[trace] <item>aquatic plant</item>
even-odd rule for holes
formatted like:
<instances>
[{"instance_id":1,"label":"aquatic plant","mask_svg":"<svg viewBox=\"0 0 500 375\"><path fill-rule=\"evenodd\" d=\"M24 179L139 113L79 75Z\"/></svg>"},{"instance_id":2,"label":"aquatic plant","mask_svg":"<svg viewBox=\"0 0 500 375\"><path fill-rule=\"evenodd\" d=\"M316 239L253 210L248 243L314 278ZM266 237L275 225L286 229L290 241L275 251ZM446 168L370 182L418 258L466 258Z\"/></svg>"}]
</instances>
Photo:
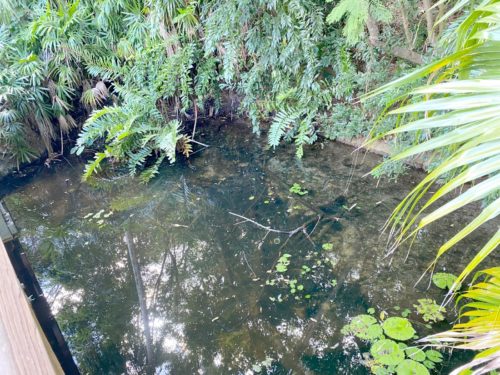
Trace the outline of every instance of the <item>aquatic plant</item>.
<instances>
[{"instance_id":1,"label":"aquatic plant","mask_svg":"<svg viewBox=\"0 0 500 375\"><path fill-rule=\"evenodd\" d=\"M438 304L432 299L418 299L418 305L414 305L418 314L422 316L423 320L427 322L436 322L444 320L445 318L443 314L446 313L446 308Z\"/></svg>"},{"instance_id":2,"label":"aquatic plant","mask_svg":"<svg viewBox=\"0 0 500 375\"><path fill-rule=\"evenodd\" d=\"M308 194L308 191L302 188L302 187L299 183L295 183L290 187L289 191L292 193L302 196Z\"/></svg>"},{"instance_id":3,"label":"aquatic plant","mask_svg":"<svg viewBox=\"0 0 500 375\"><path fill-rule=\"evenodd\" d=\"M323 252L314 251L306 255L305 258L298 263L300 258L292 257L292 255L287 253L282 254L277 260L272 270L268 270L269 276L262 286L273 287L268 290L274 294L268 298L273 302L277 301L282 302L291 299L298 301L314 300L313 296L319 297L325 293L328 293L337 286L337 280L333 278L335 272L333 272L336 261L327 254Z\"/></svg>"},{"instance_id":4,"label":"aquatic plant","mask_svg":"<svg viewBox=\"0 0 500 375\"><path fill-rule=\"evenodd\" d=\"M440 353L432 349L425 350L414 346L409 346L404 342L415 338L416 331L411 323L408 319L399 317L391 317L384 319L383 313L379 322L374 316L363 314L352 318L351 322L342 328L341 333L345 335L352 335L362 340L369 342L370 346L370 358L366 359L365 363L370 369L373 374L429 374L428 370L433 368L442 361L442 357ZM370 308L369 313L374 314L375 310Z\"/></svg>"},{"instance_id":5,"label":"aquatic plant","mask_svg":"<svg viewBox=\"0 0 500 375\"><path fill-rule=\"evenodd\" d=\"M343 327L341 331L343 335L352 335L362 340L370 342L370 358L366 359L365 363L370 369L373 374L396 374L400 375L405 374L429 374L429 369L433 369L438 363L442 362L442 355L438 351L431 349L426 350L413 346L409 346L404 342L415 338L416 331L410 321L405 318L395 317L383 318L379 321L371 315L362 314L352 318L351 322ZM375 309L369 308L371 314L375 313Z\"/></svg>"},{"instance_id":6,"label":"aquatic plant","mask_svg":"<svg viewBox=\"0 0 500 375\"><path fill-rule=\"evenodd\" d=\"M460 309L460 322L454 325L451 330L428 336L422 339L424 343L438 347L449 347L459 349L480 350L473 360L453 371L451 375L465 374L475 371L485 373L499 368L500 359L500 297L498 291L500 287L500 267L495 267L476 273L471 287L457 298L457 305L464 300L468 301ZM438 356L434 352L432 356ZM431 357L431 361L435 358Z\"/></svg>"},{"instance_id":7,"label":"aquatic plant","mask_svg":"<svg viewBox=\"0 0 500 375\"><path fill-rule=\"evenodd\" d=\"M404 352L395 341L388 339L382 339L375 342L370 349L370 353L373 357L375 361L383 365L390 366L396 366L404 360L405 356Z\"/></svg>"},{"instance_id":8,"label":"aquatic plant","mask_svg":"<svg viewBox=\"0 0 500 375\"><path fill-rule=\"evenodd\" d=\"M383 337L383 329L374 317L370 315L358 315L353 318L349 324L345 325L342 329L342 333L345 335L351 334L363 340L371 341Z\"/></svg>"},{"instance_id":9,"label":"aquatic plant","mask_svg":"<svg viewBox=\"0 0 500 375\"><path fill-rule=\"evenodd\" d=\"M394 339L401 341L405 341L410 339L414 336L415 332L410 322L406 318L394 317L390 317L383 322L382 327L386 335Z\"/></svg>"},{"instance_id":10,"label":"aquatic plant","mask_svg":"<svg viewBox=\"0 0 500 375\"><path fill-rule=\"evenodd\" d=\"M283 254L278 260L276 266L276 271L280 273L283 273L287 271L290 264L290 260L288 259L292 256L289 254Z\"/></svg>"},{"instance_id":11,"label":"aquatic plant","mask_svg":"<svg viewBox=\"0 0 500 375\"><path fill-rule=\"evenodd\" d=\"M443 289L451 289L454 285L457 278L455 275L447 273L439 272L434 274L433 273L432 280L433 282L438 288ZM460 288L459 284L456 288Z\"/></svg>"},{"instance_id":12,"label":"aquatic plant","mask_svg":"<svg viewBox=\"0 0 500 375\"><path fill-rule=\"evenodd\" d=\"M326 251L330 251L333 250L333 244L329 243L323 243L322 245L322 249Z\"/></svg>"}]
</instances>

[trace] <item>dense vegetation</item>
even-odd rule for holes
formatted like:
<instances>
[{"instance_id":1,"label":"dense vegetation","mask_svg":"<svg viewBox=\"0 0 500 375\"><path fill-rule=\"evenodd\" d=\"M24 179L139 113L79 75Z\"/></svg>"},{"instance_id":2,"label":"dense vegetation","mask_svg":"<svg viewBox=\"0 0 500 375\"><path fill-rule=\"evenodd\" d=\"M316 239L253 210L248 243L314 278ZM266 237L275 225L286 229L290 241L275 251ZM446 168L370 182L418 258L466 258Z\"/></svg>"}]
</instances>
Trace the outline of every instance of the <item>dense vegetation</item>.
<instances>
[{"instance_id":1,"label":"dense vegetation","mask_svg":"<svg viewBox=\"0 0 500 375\"><path fill-rule=\"evenodd\" d=\"M434 221L470 203L480 201L486 202L478 217L439 248L438 258L483 223L496 218L500 210L499 192L498 59L499 1L487 0L478 5L472 1L440 2L399 0L326 1L320 0L263 1L233 0L211 1L152 0L52 1L1 1L0 8L0 151L21 163L35 158L34 145L42 142L50 160L63 153L66 140L77 137L73 152L80 154L88 150L95 156L83 175L88 178L107 161L124 164L132 175L138 172L145 182L155 176L163 160L174 162L178 153L189 156L195 144L197 119L216 115L228 100L239 100L239 111L251 120L255 133L266 132L269 146L276 147L283 141L295 143L297 157L303 157L304 147L322 137L330 139L368 134L383 108L392 109L395 116L383 117L370 135L392 140L401 152L377 171L390 172L398 169L398 161L424 152L435 151L428 177L400 204L391 219L396 240L394 248ZM458 325L455 332L434 338L450 343L458 334L466 348L487 349L474 363L488 370L498 364L498 269L484 271L486 281L472 288L466 296L479 300L466 315L477 319L468 325ZM499 231L482 248L450 289L454 290L500 242ZM421 212L450 192L474 184L471 188L419 220ZM418 203L437 181L446 183L420 208ZM414 72L374 91L380 85L410 69ZM493 339L483 336L495 328ZM428 85L415 88L427 78Z\"/></svg>"},{"instance_id":2,"label":"dense vegetation","mask_svg":"<svg viewBox=\"0 0 500 375\"><path fill-rule=\"evenodd\" d=\"M141 168L145 180L154 175L163 159L174 160L176 148L187 155L191 150L189 143L198 117L213 115L219 108L225 92L236 93L241 101L239 110L250 118L257 133L269 119L268 143L276 147L282 139L295 142L298 156L302 155L304 145L314 142L319 135L332 139L341 136L354 136L368 131L386 97L360 105L355 100L359 95L387 80L394 72L422 61L422 56L413 50L429 50L434 39L422 25L423 11L419 2L397 1L388 2L362 1L359 8L347 1L329 4L322 1L165 1L81 1L2 2L2 17L0 31L1 103L0 142L3 150L21 162L31 159L30 138L41 139L50 157L63 151L64 138L74 128L82 129L75 150L96 149L95 162L89 166L86 175L90 175L104 159L125 162L132 173ZM150 168L143 170L147 157L153 154L158 158ZM370 36L364 32L364 23L370 23Z\"/></svg>"}]
</instances>

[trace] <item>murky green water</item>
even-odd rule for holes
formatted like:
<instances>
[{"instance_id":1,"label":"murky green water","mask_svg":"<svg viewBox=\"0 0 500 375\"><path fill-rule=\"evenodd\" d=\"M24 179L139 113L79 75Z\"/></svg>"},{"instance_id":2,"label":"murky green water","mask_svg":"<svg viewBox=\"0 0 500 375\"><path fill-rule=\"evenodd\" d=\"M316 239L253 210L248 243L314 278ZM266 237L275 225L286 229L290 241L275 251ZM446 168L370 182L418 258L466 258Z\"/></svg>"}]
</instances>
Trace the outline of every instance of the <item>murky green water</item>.
<instances>
[{"instance_id":1,"label":"murky green water","mask_svg":"<svg viewBox=\"0 0 500 375\"><path fill-rule=\"evenodd\" d=\"M144 373L148 345L150 361L159 374L248 374L256 364L267 374L366 374L359 342L342 338L340 328L353 316L373 307L388 314L398 314L398 309L411 308L417 298L428 297L440 300L442 292L428 285L428 279L414 288L414 284L433 257L436 248L451 230L467 219L467 213L453 216L420 235L406 261L406 248L391 258L384 258L386 238L378 232L395 204L420 176L415 171L395 182L383 181L378 184L369 177L361 177L380 160L373 155L353 154L351 148L338 144L316 144L299 164L293 156L293 149L263 150L244 124L234 123L202 129L206 134L203 140L212 146L193 156L190 162L164 167L159 177L146 186L129 177L109 177L92 186L80 182L81 164L65 164L42 172L25 185L14 189L6 201L21 230L21 237L63 331L83 372L93 374ZM487 233L478 231L463 247L463 256L450 258L447 272L458 272ZM139 264L151 335L145 335L133 263ZM277 261L284 254L290 254L286 272L276 272ZM410 317L421 335L430 332L414 312ZM309 192L302 196L288 192L294 182ZM131 259L125 239L127 233L133 240L135 251ZM292 235L267 230L254 223L288 232L303 226ZM285 280L297 280L294 294ZM331 251L321 249L324 242L334 245ZM231 212L256 222L243 222ZM453 356L445 366L455 365Z\"/></svg>"}]
</instances>

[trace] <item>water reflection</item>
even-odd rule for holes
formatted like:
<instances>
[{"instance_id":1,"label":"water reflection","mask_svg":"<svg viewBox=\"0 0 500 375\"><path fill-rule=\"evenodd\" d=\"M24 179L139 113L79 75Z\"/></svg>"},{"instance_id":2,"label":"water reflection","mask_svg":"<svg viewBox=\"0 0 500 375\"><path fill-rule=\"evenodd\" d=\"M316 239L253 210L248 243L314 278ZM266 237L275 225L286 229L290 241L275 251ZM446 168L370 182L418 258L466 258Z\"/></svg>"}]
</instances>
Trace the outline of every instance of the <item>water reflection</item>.
<instances>
[{"instance_id":1,"label":"water reflection","mask_svg":"<svg viewBox=\"0 0 500 375\"><path fill-rule=\"evenodd\" d=\"M444 238L444 228L452 223L468 220L463 213L437 225L430 233L424 232L405 263L403 253L398 253L392 261L384 258L385 238L379 236L379 230L393 206L409 188L418 175L410 174L397 183L385 181L376 187L373 179L361 177L379 160L372 156L352 156L350 148L336 144L316 145L299 164L290 153L294 150L274 152L260 147L244 125L233 124L224 127L219 135L205 135L211 147L189 163L165 167L158 178L145 187L130 177L111 177L98 180L92 186L80 182L81 165L62 166L55 171L47 170L27 185L14 191L6 200L22 230L22 239L83 374L149 374L246 374L255 371L271 374L366 374L361 353L366 349L341 336L340 330L350 317L374 306L391 312L396 306L410 307L417 298L440 298L439 292L422 284L414 290L413 285L434 255L434 249ZM276 265L283 254L290 254L286 272L277 272ZM289 192L290 185L300 183L309 193L302 196ZM270 231L262 227L289 231L302 226L294 235ZM417 316L412 316L421 334L427 333ZM455 261L447 271L455 272L463 265ZM484 233L478 232L467 243L473 245ZM251 222L232 216L230 212L249 218ZM324 243L332 244L332 250L321 249Z\"/></svg>"}]
</instances>

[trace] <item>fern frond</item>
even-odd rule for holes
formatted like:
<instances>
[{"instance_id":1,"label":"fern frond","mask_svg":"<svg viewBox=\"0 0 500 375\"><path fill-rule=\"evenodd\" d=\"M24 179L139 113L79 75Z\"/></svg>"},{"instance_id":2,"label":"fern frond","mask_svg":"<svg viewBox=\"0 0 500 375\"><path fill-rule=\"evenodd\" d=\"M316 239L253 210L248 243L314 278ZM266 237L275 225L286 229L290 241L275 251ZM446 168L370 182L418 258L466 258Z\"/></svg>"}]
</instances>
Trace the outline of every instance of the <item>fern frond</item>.
<instances>
[{"instance_id":1,"label":"fern frond","mask_svg":"<svg viewBox=\"0 0 500 375\"><path fill-rule=\"evenodd\" d=\"M302 115L302 110L297 109L293 108L286 108L288 109L283 109L276 114L270 127L268 137L268 144L273 147L278 146L286 131L300 119Z\"/></svg>"}]
</instances>

